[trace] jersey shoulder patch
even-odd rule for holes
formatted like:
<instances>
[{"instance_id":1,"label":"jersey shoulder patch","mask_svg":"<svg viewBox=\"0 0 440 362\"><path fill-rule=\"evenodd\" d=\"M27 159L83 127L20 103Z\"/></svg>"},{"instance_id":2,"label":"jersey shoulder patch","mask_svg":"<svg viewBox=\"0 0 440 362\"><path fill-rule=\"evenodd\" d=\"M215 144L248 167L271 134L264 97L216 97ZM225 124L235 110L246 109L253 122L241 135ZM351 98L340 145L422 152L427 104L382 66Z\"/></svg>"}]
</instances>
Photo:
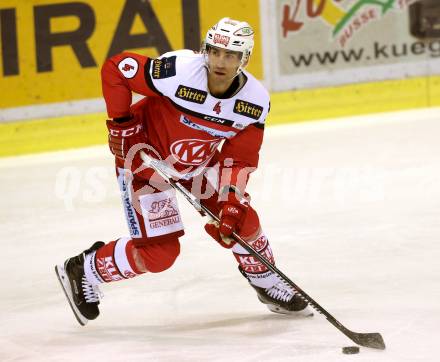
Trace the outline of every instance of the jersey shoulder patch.
<instances>
[{"instance_id":1,"label":"jersey shoulder patch","mask_svg":"<svg viewBox=\"0 0 440 362\"><path fill-rule=\"evenodd\" d=\"M175 56L157 58L153 60L152 69L151 75L153 79L162 79L172 77L176 75L176 56L174 55Z\"/></svg>"},{"instance_id":2,"label":"jersey shoulder patch","mask_svg":"<svg viewBox=\"0 0 440 362\"><path fill-rule=\"evenodd\" d=\"M151 89L160 95L172 98L176 97L191 101L199 104L203 103L206 98L206 94L202 94L202 92L187 86L193 83L186 81L195 75L204 63L201 55L188 50L180 50L166 53L151 61L150 65L145 70L145 75L146 81ZM175 92L179 85L183 86Z\"/></svg>"}]
</instances>

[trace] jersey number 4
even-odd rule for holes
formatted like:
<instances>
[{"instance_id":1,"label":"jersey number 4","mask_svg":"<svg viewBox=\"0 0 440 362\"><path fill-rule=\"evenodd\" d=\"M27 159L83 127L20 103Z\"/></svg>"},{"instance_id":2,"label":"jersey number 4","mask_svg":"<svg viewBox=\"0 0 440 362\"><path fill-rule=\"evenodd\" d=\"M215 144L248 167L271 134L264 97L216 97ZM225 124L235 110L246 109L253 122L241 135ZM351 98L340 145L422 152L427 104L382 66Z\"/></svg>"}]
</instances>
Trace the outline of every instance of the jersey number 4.
<instances>
[{"instance_id":1,"label":"jersey number 4","mask_svg":"<svg viewBox=\"0 0 440 362\"><path fill-rule=\"evenodd\" d=\"M216 112L217 115L220 114L221 110L221 102L219 102L221 101L217 102L213 108L213 111Z\"/></svg>"}]
</instances>

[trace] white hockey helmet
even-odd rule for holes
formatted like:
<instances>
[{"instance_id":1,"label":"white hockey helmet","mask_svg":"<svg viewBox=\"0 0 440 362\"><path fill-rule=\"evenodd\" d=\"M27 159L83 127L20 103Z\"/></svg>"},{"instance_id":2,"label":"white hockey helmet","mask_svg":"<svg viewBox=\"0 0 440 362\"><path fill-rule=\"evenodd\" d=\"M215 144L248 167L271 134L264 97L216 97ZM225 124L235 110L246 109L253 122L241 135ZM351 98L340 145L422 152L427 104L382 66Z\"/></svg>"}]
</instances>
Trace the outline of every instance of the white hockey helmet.
<instances>
[{"instance_id":1,"label":"white hockey helmet","mask_svg":"<svg viewBox=\"0 0 440 362\"><path fill-rule=\"evenodd\" d=\"M238 21L226 17L221 19L218 23L208 30L202 48L206 55L208 46L217 47L234 51L241 52L242 56L240 65L237 74L244 68L252 52L254 44L253 36L254 32L251 26L246 22Z\"/></svg>"}]
</instances>

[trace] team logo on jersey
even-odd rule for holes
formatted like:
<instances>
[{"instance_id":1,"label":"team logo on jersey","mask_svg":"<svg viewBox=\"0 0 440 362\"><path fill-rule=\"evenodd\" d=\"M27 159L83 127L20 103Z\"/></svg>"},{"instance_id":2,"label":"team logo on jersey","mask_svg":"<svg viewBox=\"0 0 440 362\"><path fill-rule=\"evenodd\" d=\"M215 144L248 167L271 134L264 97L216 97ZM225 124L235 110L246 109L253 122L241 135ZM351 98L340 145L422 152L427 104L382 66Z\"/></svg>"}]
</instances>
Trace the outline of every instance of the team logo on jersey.
<instances>
[{"instance_id":1,"label":"team logo on jersey","mask_svg":"<svg viewBox=\"0 0 440 362\"><path fill-rule=\"evenodd\" d=\"M159 79L168 78L176 75L176 56L171 56L173 57L164 57L159 59L155 59L153 62L152 69L152 75L153 79Z\"/></svg>"},{"instance_id":2,"label":"team logo on jersey","mask_svg":"<svg viewBox=\"0 0 440 362\"><path fill-rule=\"evenodd\" d=\"M217 115L221 113L221 102L219 102L221 101L217 102L213 108L213 111L216 112Z\"/></svg>"},{"instance_id":3,"label":"team logo on jersey","mask_svg":"<svg viewBox=\"0 0 440 362\"><path fill-rule=\"evenodd\" d=\"M180 140L173 143L170 148L171 153L176 159L179 162L186 165L199 166L212 157L217 147L222 139L214 140L186 139L184 140Z\"/></svg>"},{"instance_id":4,"label":"team logo on jersey","mask_svg":"<svg viewBox=\"0 0 440 362\"><path fill-rule=\"evenodd\" d=\"M214 44L221 44L225 46L225 47L228 46L230 39L230 37L225 35L223 35L216 33L214 36Z\"/></svg>"},{"instance_id":5,"label":"team logo on jersey","mask_svg":"<svg viewBox=\"0 0 440 362\"><path fill-rule=\"evenodd\" d=\"M235 103L233 112L237 114L239 114L257 120L259 119L263 111L263 107L254 104L249 102L238 99L237 99Z\"/></svg>"},{"instance_id":6,"label":"team logo on jersey","mask_svg":"<svg viewBox=\"0 0 440 362\"><path fill-rule=\"evenodd\" d=\"M200 90L193 88L187 86L179 85L175 94L176 97L187 101L202 104L204 103L207 97L207 92L202 90Z\"/></svg>"},{"instance_id":7,"label":"team logo on jersey","mask_svg":"<svg viewBox=\"0 0 440 362\"><path fill-rule=\"evenodd\" d=\"M130 79L134 77L135 77L139 67L138 63L134 58L128 57L126 58L125 58L118 64L118 68L122 73L125 78Z\"/></svg>"}]
</instances>

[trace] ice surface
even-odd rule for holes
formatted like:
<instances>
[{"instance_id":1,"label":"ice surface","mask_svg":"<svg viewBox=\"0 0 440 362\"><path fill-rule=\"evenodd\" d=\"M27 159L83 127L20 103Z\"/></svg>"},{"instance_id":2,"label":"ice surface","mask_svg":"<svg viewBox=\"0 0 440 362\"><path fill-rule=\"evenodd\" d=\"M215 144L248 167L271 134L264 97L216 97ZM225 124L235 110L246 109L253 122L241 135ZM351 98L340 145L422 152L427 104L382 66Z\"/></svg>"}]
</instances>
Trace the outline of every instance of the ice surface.
<instances>
[{"instance_id":1,"label":"ice surface","mask_svg":"<svg viewBox=\"0 0 440 362\"><path fill-rule=\"evenodd\" d=\"M108 241L127 234L110 155L105 146L65 152L0 159L1 210L1 236L0 361L365 361L438 361L437 348L440 336L440 108L337 120L267 128L259 171L252 177L249 189L277 258L277 266L347 327L357 332L381 332L387 345L385 352L362 348L359 355L343 355L340 348L354 344L319 315L308 319L291 319L270 313L257 300L255 294L238 272L234 258L204 234L200 217L181 199L180 203L186 228L181 255L172 269L160 274L149 274L129 281L105 285L100 318L84 327L77 325L53 272L54 265L90 246L94 240Z\"/></svg>"}]
</instances>

